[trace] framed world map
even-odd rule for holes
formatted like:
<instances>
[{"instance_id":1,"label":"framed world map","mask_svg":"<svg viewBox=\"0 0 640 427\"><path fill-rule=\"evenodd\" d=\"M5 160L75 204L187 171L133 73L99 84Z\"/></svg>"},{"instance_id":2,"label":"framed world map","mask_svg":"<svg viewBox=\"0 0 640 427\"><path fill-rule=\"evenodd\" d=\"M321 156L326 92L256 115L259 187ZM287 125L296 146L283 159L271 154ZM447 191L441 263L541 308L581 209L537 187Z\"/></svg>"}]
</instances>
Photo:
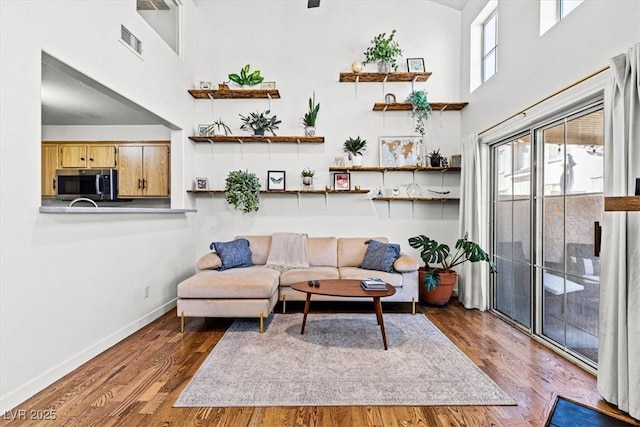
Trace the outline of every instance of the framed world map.
<instances>
[{"instance_id":1,"label":"framed world map","mask_svg":"<svg viewBox=\"0 0 640 427\"><path fill-rule=\"evenodd\" d=\"M404 167L415 166L420 160L420 155L419 148L422 142L422 136L379 136L380 156L380 167Z\"/></svg>"}]
</instances>

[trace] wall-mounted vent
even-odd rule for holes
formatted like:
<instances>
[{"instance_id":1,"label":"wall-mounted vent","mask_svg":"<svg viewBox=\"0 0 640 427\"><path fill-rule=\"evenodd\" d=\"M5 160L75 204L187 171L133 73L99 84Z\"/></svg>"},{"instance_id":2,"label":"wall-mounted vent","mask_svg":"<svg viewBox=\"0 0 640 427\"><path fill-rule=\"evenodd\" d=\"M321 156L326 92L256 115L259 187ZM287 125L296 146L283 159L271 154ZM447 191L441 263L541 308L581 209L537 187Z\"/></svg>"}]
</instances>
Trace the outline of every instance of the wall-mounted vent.
<instances>
[{"instance_id":1,"label":"wall-mounted vent","mask_svg":"<svg viewBox=\"0 0 640 427\"><path fill-rule=\"evenodd\" d=\"M139 55L142 56L142 41L139 39L129 30L123 25L121 25L121 41Z\"/></svg>"}]
</instances>

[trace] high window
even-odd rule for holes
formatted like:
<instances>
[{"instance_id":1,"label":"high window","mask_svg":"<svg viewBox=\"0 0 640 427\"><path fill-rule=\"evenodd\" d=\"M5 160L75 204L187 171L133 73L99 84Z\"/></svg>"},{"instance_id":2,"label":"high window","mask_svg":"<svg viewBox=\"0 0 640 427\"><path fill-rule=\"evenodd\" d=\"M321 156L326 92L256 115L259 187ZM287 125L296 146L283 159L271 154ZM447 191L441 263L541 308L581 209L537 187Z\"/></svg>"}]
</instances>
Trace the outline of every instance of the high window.
<instances>
[{"instance_id":1,"label":"high window","mask_svg":"<svg viewBox=\"0 0 640 427\"><path fill-rule=\"evenodd\" d=\"M566 17L579 6L583 3L583 0L540 0L540 35L542 35Z\"/></svg>"},{"instance_id":2,"label":"high window","mask_svg":"<svg viewBox=\"0 0 640 427\"><path fill-rule=\"evenodd\" d=\"M497 71L497 13L495 10L483 25L482 50L482 81L484 82L494 75Z\"/></svg>"},{"instance_id":3,"label":"high window","mask_svg":"<svg viewBox=\"0 0 640 427\"><path fill-rule=\"evenodd\" d=\"M558 10L559 20L563 19L583 2L583 0L558 0Z\"/></svg>"},{"instance_id":4,"label":"high window","mask_svg":"<svg viewBox=\"0 0 640 427\"><path fill-rule=\"evenodd\" d=\"M137 0L136 3L137 12L160 36L171 48L174 51L179 54L180 30L180 0Z\"/></svg>"}]
</instances>

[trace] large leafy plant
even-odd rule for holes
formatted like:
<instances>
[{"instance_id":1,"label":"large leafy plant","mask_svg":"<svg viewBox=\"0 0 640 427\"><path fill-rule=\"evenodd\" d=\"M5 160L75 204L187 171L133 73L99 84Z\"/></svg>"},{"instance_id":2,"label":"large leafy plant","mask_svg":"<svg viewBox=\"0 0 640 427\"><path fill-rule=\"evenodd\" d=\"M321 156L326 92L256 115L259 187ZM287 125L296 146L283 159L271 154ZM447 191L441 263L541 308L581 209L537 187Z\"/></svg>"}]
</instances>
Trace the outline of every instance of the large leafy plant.
<instances>
[{"instance_id":1,"label":"large leafy plant","mask_svg":"<svg viewBox=\"0 0 640 427\"><path fill-rule=\"evenodd\" d=\"M255 134L264 134L265 131L268 131L275 135L274 130L278 129L278 125L282 122L278 120L276 115L269 116L271 110L265 110L267 111L251 113L246 116L240 115L243 123L240 128L243 130L253 130Z\"/></svg>"},{"instance_id":2,"label":"large leafy plant","mask_svg":"<svg viewBox=\"0 0 640 427\"><path fill-rule=\"evenodd\" d=\"M428 93L424 90L414 90L407 96L406 102L412 103L411 117L416 119L415 131L421 135L425 135L425 123L431 113L431 107L428 101Z\"/></svg>"},{"instance_id":3,"label":"large leafy plant","mask_svg":"<svg viewBox=\"0 0 640 427\"><path fill-rule=\"evenodd\" d=\"M364 53L365 59L364 64L375 62L388 62L395 72L398 67L396 60L396 58L402 54L402 50L400 48L398 42L394 38L396 31L394 28L387 38L387 33L382 33L378 35L371 40L371 46L367 48Z\"/></svg>"},{"instance_id":4,"label":"large leafy plant","mask_svg":"<svg viewBox=\"0 0 640 427\"><path fill-rule=\"evenodd\" d=\"M409 239L409 245L413 248L420 250L420 256L425 263L426 272L424 280L425 287L430 291L434 290L440 283L440 272L447 272L452 270L452 268L465 262L479 262L483 261L488 262L491 274L497 272L496 265L491 261L489 256L478 244L468 240L468 233L466 233L463 238L457 240L455 246L456 252L451 255L449 246L438 242L423 235L416 236ZM430 263L440 264L440 267L430 267Z\"/></svg>"},{"instance_id":5,"label":"large leafy plant","mask_svg":"<svg viewBox=\"0 0 640 427\"><path fill-rule=\"evenodd\" d=\"M260 74L260 70L256 70L250 73L250 64L246 64L241 70L239 74L231 73L233 74L228 74L228 78L232 81L242 86L253 86L261 83L265 79Z\"/></svg>"},{"instance_id":6,"label":"large leafy plant","mask_svg":"<svg viewBox=\"0 0 640 427\"><path fill-rule=\"evenodd\" d=\"M257 176L252 172L240 171L231 171L226 178L225 193L225 199L229 204L233 205L235 209L241 210L246 213L258 211L259 207L259 193L261 186Z\"/></svg>"},{"instance_id":7,"label":"large leafy plant","mask_svg":"<svg viewBox=\"0 0 640 427\"><path fill-rule=\"evenodd\" d=\"M351 156L362 155L366 148L367 141L358 136L355 138L350 137L343 143L343 151L348 153L350 160Z\"/></svg>"}]
</instances>

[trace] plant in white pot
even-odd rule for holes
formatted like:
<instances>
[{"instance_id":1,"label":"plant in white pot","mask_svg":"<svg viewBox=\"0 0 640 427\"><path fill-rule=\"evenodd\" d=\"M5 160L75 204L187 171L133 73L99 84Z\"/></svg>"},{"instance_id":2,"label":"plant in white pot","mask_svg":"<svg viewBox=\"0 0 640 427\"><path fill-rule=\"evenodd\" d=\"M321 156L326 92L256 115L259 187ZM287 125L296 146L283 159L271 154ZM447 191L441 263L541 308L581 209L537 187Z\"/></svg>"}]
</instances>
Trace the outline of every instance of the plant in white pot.
<instances>
[{"instance_id":1,"label":"plant in white pot","mask_svg":"<svg viewBox=\"0 0 640 427\"><path fill-rule=\"evenodd\" d=\"M412 237L408 240L410 247L420 250L420 256L426 265L419 271L420 300L429 304L442 307L448 304L457 279L457 273L452 268L466 262L488 262L490 273L497 272L495 264L491 261L490 257L478 244L468 240L468 232L464 237L457 240L455 246L456 252L451 255L449 245L442 244L423 235ZM432 267L429 263L438 263L440 267Z\"/></svg>"},{"instance_id":2,"label":"plant in white pot","mask_svg":"<svg viewBox=\"0 0 640 427\"><path fill-rule=\"evenodd\" d=\"M303 115L302 121L305 128L305 136L315 136L317 118L320 107L320 104L315 102L315 91L312 98L309 98L308 104L309 108L308 112Z\"/></svg>"},{"instance_id":3,"label":"plant in white pot","mask_svg":"<svg viewBox=\"0 0 640 427\"><path fill-rule=\"evenodd\" d=\"M349 161L351 161L353 166L357 167L362 165L362 157L363 153L366 149L367 141L358 136L355 138L349 137L344 143L343 148L343 152L347 153Z\"/></svg>"},{"instance_id":4,"label":"plant in white pot","mask_svg":"<svg viewBox=\"0 0 640 427\"><path fill-rule=\"evenodd\" d=\"M315 175L315 170L311 170L310 168L304 168L301 173L302 181L303 185L308 186L312 186Z\"/></svg>"}]
</instances>

